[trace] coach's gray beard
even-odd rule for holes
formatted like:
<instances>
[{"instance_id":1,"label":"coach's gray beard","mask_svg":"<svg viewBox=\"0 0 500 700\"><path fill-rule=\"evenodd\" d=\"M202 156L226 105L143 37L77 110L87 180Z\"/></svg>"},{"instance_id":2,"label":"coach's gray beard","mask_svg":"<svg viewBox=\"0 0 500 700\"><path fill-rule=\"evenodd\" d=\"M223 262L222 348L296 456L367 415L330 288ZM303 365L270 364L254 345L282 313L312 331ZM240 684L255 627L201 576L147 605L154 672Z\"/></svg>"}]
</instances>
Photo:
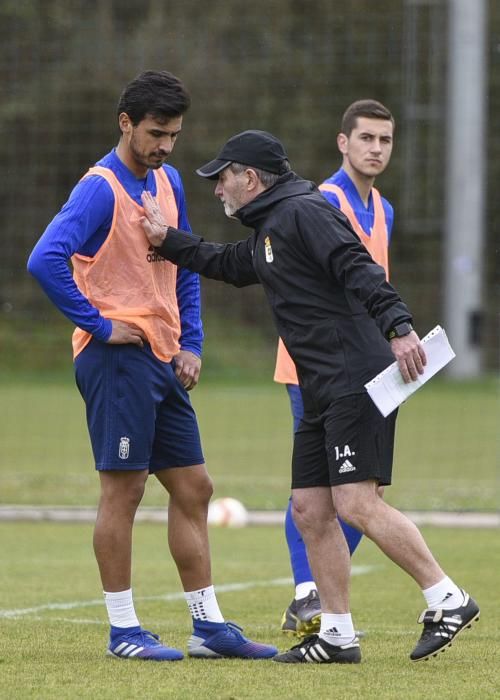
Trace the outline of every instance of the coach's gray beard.
<instances>
[{"instance_id":1,"label":"coach's gray beard","mask_svg":"<svg viewBox=\"0 0 500 700\"><path fill-rule=\"evenodd\" d=\"M223 204L225 213L228 218L236 219L235 214L237 210L229 205L228 203L224 202Z\"/></svg>"}]
</instances>

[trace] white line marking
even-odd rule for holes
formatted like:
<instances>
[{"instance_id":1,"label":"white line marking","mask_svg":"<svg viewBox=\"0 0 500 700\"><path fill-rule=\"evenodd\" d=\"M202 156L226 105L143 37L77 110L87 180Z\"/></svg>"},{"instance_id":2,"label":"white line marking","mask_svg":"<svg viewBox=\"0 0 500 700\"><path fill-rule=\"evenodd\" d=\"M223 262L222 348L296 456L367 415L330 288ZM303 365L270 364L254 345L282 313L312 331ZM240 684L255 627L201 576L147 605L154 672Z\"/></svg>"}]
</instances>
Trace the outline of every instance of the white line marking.
<instances>
[{"instance_id":1,"label":"white line marking","mask_svg":"<svg viewBox=\"0 0 500 700\"><path fill-rule=\"evenodd\" d=\"M17 521L74 522L94 522L97 512L95 507L0 505L0 521L12 522ZM424 511L402 511L405 515L418 525L428 525L449 527L482 528L496 528L500 526L500 513L488 511L484 512ZM249 511L249 525L282 525L285 520L285 511ZM167 510L148 506L141 506L136 513L135 522L167 522Z\"/></svg>"},{"instance_id":2,"label":"white line marking","mask_svg":"<svg viewBox=\"0 0 500 700\"><path fill-rule=\"evenodd\" d=\"M39 616L29 616L28 620L33 621L44 622L45 624L48 620L51 622L60 622L76 624L87 625L97 625L109 627L109 622L103 618L99 620L95 619L76 618L62 617L50 617L50 618ZM16 618L9 618L12 619L18 619Z\"/></svg>"},{"instance_id":3,"label":"white line marking","mask_svg":"<svg viewBox=\"0 0 500 700\"><path fill-rule=\"evenodd\" d=\"M92 600L61 603L54 602L27 608L13 609L0 609L0 618L17 618L27 616L34 616L38 613L45 611L60 610L68 610L99 606L103 606L104 602L102 598ZM215 585L216 594L235 591L243 591L253 588L287 586L293 584L292 578L278 578L265 581L259 581L237 582L227 584ZM184 592L177 592L163 595L136 597L136 601L167 601L184 600ZM373 566L353 565L351 571L352 575L363 575L372 571L378 567ZM84 622L82 619L74 622ZM94 623L97 621L93 620L88 622ZM44 619L35 617L33 619Z\"/></svg>"}]
</instances>

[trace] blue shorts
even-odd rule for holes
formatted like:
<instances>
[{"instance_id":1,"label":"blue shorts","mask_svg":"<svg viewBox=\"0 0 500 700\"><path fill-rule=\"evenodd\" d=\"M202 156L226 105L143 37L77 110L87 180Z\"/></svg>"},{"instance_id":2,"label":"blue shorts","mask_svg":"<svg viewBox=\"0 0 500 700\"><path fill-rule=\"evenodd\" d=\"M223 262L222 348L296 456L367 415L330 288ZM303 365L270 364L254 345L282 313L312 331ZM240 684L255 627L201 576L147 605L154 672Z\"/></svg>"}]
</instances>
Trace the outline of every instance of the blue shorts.
<instances>
[{"instance_id":1,"label":"blue shorts","mask_svg":"<svg viewBox=\"0 0 500 700\"><path fill-rule=\"evenodd\" d=\"M154 472L164 468L190 466L204 463L197 420L187 392L175 375L175 364L162 362L153 354L149 345L142 348L135 345L111 345L93 339L75 359L75 373L77 385L86 405L87 422L97 470L134 470L147 469Z\"/></svg>"},{"instance_id":2,"label":"blue shorts","mask_svg":"<svg viewBox=\"0 0 500 700\"><path fill-rule=\"evenodd\" d=\"M304 406L300 386L293 384L286 384L286 386L290 401L293 420L293 431L295 434L304 415Z\"/></svg>"}]
</instances>

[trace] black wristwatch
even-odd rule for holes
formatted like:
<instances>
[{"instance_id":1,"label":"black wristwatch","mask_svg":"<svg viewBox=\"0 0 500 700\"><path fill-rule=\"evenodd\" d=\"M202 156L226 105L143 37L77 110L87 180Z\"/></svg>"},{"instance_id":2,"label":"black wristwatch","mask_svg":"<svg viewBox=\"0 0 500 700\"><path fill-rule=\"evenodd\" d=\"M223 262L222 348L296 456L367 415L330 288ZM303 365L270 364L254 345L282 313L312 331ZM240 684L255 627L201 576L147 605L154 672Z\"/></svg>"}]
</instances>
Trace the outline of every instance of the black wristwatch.
<instances>
[{"instance_id":1,"label":"black wristwatch","mask_svg":"<svg viewBox=\"0 0 500 700\"><path fill-rule=\"evenodd\" d=\"M407 335L413 330L413 326L408 322L404 322L397 325L392 328L387 332L386 337L388 341L393 340L391 339L402 337Z\"/></svg>"}]
</instances>

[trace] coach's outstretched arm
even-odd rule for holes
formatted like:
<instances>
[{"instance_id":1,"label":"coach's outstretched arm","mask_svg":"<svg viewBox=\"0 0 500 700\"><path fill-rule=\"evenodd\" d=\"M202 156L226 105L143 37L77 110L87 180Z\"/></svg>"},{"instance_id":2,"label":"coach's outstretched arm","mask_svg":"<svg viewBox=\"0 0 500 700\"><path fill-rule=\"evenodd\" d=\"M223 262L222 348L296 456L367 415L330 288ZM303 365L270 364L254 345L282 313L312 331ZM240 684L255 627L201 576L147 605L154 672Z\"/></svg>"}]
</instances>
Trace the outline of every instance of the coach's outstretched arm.
<instances>
[{"instance_id":1,"label":"coach's outstretched arm","mask_svg":"<svg viewBox=\"0 0 500 700\"><path fill-rule=\"evenodd\" d=\"M252 255L252 243L253 237L234 243L227 244L206 242L199 236L167 226L154 197L148 192L144 192L142 198L145 214L141 222L149 242L156 248L161 256L173 262L179 266L185 268L209 278L225 282L240 287L260 283L253 268Z\"/></svg>"}]
</instances>

